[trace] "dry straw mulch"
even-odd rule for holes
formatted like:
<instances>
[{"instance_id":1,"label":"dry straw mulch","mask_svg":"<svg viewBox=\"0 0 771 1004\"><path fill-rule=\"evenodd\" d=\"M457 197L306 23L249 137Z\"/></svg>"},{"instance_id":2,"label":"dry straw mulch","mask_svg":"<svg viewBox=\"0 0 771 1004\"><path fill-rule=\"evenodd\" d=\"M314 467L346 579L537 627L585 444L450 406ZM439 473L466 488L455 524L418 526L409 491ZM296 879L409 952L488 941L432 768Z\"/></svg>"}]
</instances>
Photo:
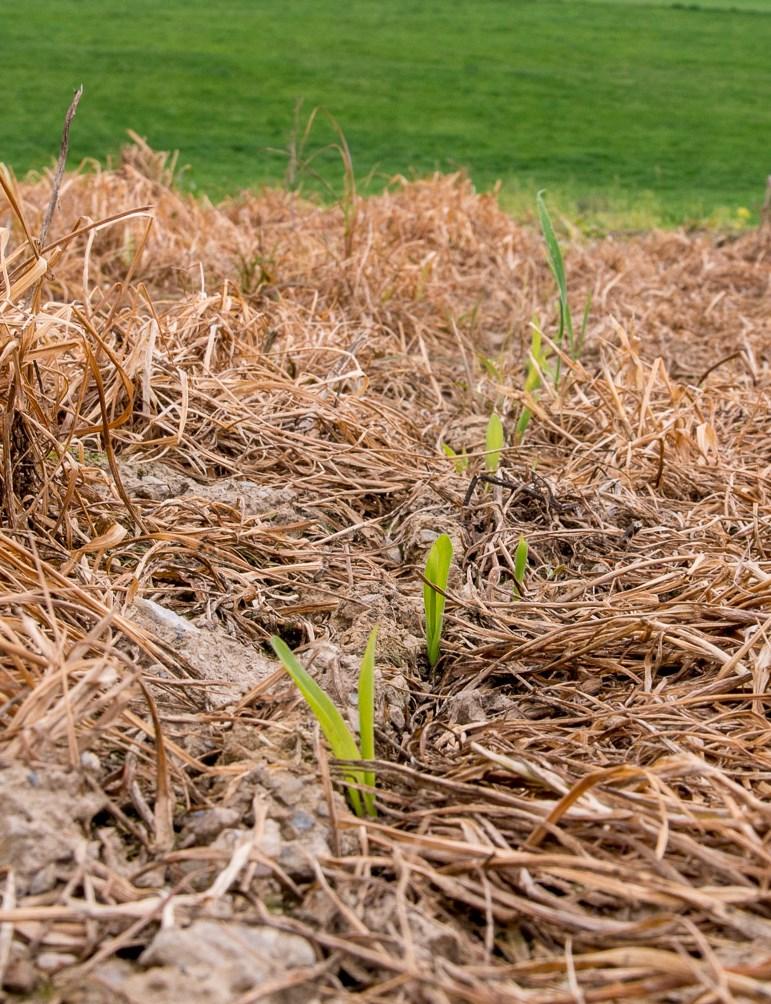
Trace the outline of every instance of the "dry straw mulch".
<instances>
[{"instance_id":1,"label":"dry straw mulch","mask_svg":"<svg viewBox=\"0 0 771 1004\"><path fill-rule=\"evenodd\" d=\"M136 143L116 170L66 175L47 247L36 247L52 179L7 184L0 231L0 383L2 390L0 689L1 866L0 969L9 999L75 1001L411 1001L444 1002L762 1001L771 999L771 766L767 687L771 662L771 416L769 398L771 257L768 236L661 233L570 242L565 255L575 314L592 292L586 347L579 361L565 360L559 389L542 390L524 442L506 449L497 484L470 487L493 408L511 433L523 404L523 371L533 318L554 333L555 293L538 232L514 223L459 175L394 186L386 195L327 209L275 191L211 206L175 192L166 158ZM365 638L378 622L378 819L353 819L311 719L266 648L270 633L280 633L346 707ZM431 539L443 530L455 541L443 659L431 675L421 643L421 568ZM517 598L511 557L522 533L531 547L524 596ZM472 456L463 474L441 453L442 442Z\"/></svg>"}]
</instances>

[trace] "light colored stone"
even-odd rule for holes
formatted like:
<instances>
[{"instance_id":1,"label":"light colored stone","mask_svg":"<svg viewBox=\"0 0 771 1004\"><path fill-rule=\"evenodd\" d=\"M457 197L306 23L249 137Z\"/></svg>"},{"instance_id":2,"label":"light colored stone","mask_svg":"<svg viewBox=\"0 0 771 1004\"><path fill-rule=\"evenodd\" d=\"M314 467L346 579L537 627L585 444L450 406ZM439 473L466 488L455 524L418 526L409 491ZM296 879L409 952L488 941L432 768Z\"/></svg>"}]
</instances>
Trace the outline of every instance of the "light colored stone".
<instances>
[{"instance_id":1,"label":"light colored stone","mask_svg":"<svg viewBox=\"0 0 771 1004\"><path fill-rule=\"evenodd\" d=\"M104 798L94 793L81 792L82 778L75 773L52 769L31 770L21 765L0 770L0 867L14 869L18 894L47 892L57 883L57 869L70 867L74 861L87 859L91 852L80 823L88 820L103 806Z\"/></svg>"},{"instance_id":2,"label":"light colored stone","mask_svg":"<svg viewBox=\"0 0 771 1004\"><path fill-rule=\"evenodd\" d=\"M201 679L226 681L206 689L207 704L213 709L234 703L276 669L276 663L251 646L243 644L230 637L220 625L199 627L177 613L151 600L137 598L126 614L127 618L151 632L158 638L174 647L195 670Z\"/></svg>"},{"instance_id":3,"label":"light colored stone","mask_svg":"<svg viewBox=\"0 0 771 1004\"><path fill-rule=\"evenodd\" d=\"M202 919L194 921L189 927L160 930L140 959L140 964L149 968L143 973L134 973L118 987L133 1003L176 1004L229 1004L236 998L265 982L288 974L293 969L311 966L317 961L312 946L303 938L265 926ZM310 986L301 986L273 994L263 999L272 1004L304 1004L316 999Z\"/></svg>"}]
</instances>

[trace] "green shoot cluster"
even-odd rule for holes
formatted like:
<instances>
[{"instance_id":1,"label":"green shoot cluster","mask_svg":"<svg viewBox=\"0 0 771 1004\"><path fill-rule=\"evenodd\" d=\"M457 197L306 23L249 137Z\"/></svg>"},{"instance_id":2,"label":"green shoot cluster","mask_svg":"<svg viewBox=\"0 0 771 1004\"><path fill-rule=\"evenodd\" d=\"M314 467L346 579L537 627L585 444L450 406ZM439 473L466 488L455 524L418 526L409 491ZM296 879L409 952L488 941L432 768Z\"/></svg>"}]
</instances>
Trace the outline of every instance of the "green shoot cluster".
<instances>
[{"instance_id":1,"label":"green shoot cluster","mask_svg":"<svg viewBox=\"0 0 771 1004\"><path fill-rule=\"evenodd\" d=\"M343 761L374 760L374 674L375 650L378 628L374 627L370 633L360 668L358 686L360 746L333 701L308 673L282 639L275 635L270 639L273 649L311 709L335 757ZM377 815L372 790L359 792L359 785L373 790L376 782L375 771L353 768L345 770L348 782L347 794L353 810L358 817Z\"/></svg>"}]
</instances>

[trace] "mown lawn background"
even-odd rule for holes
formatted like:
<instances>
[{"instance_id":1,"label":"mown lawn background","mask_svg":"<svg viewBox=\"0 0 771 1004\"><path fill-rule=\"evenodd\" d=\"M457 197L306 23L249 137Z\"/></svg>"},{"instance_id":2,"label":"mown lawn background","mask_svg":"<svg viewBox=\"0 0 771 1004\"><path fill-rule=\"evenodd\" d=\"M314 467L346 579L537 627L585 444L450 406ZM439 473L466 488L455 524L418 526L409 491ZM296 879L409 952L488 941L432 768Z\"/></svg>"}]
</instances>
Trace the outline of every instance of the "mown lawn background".
<instances>
[{"instance_id":1,"label":"mown lawn background","mask_svg":"<svg viewBox=\"0 0 771 1004\"><path fill-rule=\"evenodd\" d=\"M243 187L282 181L288 160L278 152L290 142L295 104L303 100L302 121L319 104L335 116L346 136L361 188L382 186L389 176L467 167L479 188L502 180L505 199L515 208L531 204L535 190L544 187L577 217L617 213L628 222L674 222L757 213L771 164L771 0L713 0L673 5L661 0L357 0L353 3L328 0L228 0L212 4L211 0L35 0L34 4L2 4L0 158L20 173L51 163L57 151L62 119L73 89L82 81L86 91L72 131L71 161L115 153L133 128L159 149L180 149L181 162L192 165L185 183L216 197ZM341 189L340 160L327 150L312 165L333 189ZM334 134L319 120L306 151L320 151ZM303 184L319 186L308 171Z\"/></svg>"}]
</instances>

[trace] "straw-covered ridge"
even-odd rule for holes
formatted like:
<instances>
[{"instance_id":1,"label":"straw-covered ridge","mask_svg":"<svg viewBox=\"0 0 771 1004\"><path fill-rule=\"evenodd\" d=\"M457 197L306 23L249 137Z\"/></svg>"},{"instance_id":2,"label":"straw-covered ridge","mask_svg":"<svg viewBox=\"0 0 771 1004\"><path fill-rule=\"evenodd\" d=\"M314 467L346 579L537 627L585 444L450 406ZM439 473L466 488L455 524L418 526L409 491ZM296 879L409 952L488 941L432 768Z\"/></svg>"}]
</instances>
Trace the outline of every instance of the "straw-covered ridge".
<instances>
[{"instance_id":1,"label":"straw-covered ridge","mask_svg":"<svg viewBox=\"0 0 771 1004\"><path fill-rule=\"evenodd\" d=\"M554 349L558 301L540 233L512 221L461 175L393 185L384 195L325 208L284 192L251 193L215 206L174 189L172 161L135 142L116 169L65 174L51 231L38 246L53 177L18 182L5 172L0 210L0 509L0 790L0 974L10 999L80 1002L424 1001L439 1002L767 1001L771 995L771 799L767 684L771 667L771 415L769 400L771 258L768 231L731 235L668 233L563 242L574 319L591 295L584 351L527 398L523 386L533 322ZM329 758L312 720L267 643L278 633L355 724L355 678L369 632L377 624L377 818L356 820L345 803L343 769ZM442 532L454 542L440 660L430 672L422 636L422 570L430 544ZM501 416L508 441L495 475L483 480L485 429L493 411ZM515 582L514 552L524 536L529 560L521 589ZM525 403L533 414L521 443L512 434Z\"/></svg>"}]
</instances>

